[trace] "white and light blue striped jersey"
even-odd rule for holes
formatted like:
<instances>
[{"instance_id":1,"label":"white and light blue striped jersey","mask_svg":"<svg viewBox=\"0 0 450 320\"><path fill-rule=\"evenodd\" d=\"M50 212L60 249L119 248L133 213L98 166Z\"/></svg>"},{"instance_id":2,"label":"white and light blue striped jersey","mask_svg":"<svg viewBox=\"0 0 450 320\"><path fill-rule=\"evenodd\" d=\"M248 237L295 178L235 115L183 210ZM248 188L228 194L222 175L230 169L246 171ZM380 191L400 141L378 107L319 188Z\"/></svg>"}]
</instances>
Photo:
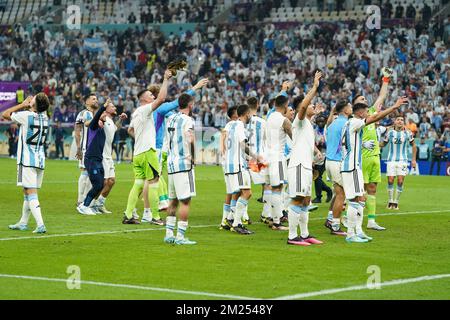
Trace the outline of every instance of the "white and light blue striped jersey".
<instances>
[{"instance_id":1,"label":"white and light blue striped jersey","mask_svg":"<svg viewBox=\"0 0 450 320\"><path fill-rule=\"evenodd\" d=\"M45 154L44 147L47 138L49 127L49 121L46 113L38 113L30 111L15 112L11 115L12 120L20 125L17 156L17 164L28 167L43 169L45 168Z\"/></svg>"},{"instance_id":2,"label":"white and light blue striped jersey","mask_svg":"<svg viewBox=\"0 0 450 320\"><path fill-rule=\"evenodd\" d=\"M408 152L409 146L414 140L414 138L409 130L405 130L401 131L391 130L386 135L384 140L388 147L388 154L387 161L392 162L392 161L399 162L408 162Z\"/></svg>"},{"instance_id":3,"label":"white and light blue striped jersey","mask_svg":"<svg viewBox=\"0 0 450 320\"><path fill-rule=\"evenodd\" d=\"M193 168L194 158L193 149L193 142L195 137L194 128L194 122L192 118L185 114L179 112L172 115L167 119L166 134L165 140L167 141L167 148L168 154L167 161L168 173L171 174L189 171Z\"/></svg>"},{"instance_id":4,"label":"white and light blue striped jersey","mask_svg":"<svg viewBox=\"0 0 450 320\"><path fill-rule=\"evenodd\" d=\"M77 115L75 124L81 124L81 139L80 146L83 152L87 151L86 150L87 142L87 137L88 127L85 126L85 122L88 121L92 120L93 116L92 112L87 109L85 109L81 111Z\"/></svg>"},{"instance_id":5,"label":"white and light blue striped jersey","mask_svg":"<svg viewBox=\"0 0 450 320\"><path fill-rule=\"evenodd\" d=\"M247 134L249 145L250 150L253 154L258 155L265 156L265 139L266 121L260 117L254 115L250 120L247 126Z\"/></svg>"},{"instance_id":6,"label":"white and light blue striped jersey","mask_svg":"<svg viewBox=\"0 0 450 320\"><path fill-rule=\"evenodd\" d=\"M266 123L266 143L267 149L266 153L267 155L267 159L269 162L276 162L280 161L285 160L285 151L286 139L287 135L284 130L283 125L286 117L279 112L275 111L268 116Z\"/></svg>"},{"instance_id":7,"label":"white and light blue striped jersey","mask_svg":"<svg viewBox=\"0 0 450 320\"><path fill-rule=\"evenodd\" d=\"M362 143L363 129L365 125L365 120L354 118L350 118L344 126L341 134L343 153L343 160L341 163L341 172L350 172L358 168L361 169L362 167Z\"/></svg>"},{"instance_id":8,"label":"white and light blue striped jersey","mask_svg":"<svg viewBox=\"0 0 450 320\"><path fill-rule=\"evenodd\" d=\"M245 154L245 150L242 150L241 145L242 142L246 142L246 138L245 129L243 122L239 120L235 121L231 121L226 125L225 129L227 133L225 144L226 146L224 164L224 168L225 174L234 174L239 172L243 169L247 169L248 167L247 160Z\"/></svg>"}]
</instances>

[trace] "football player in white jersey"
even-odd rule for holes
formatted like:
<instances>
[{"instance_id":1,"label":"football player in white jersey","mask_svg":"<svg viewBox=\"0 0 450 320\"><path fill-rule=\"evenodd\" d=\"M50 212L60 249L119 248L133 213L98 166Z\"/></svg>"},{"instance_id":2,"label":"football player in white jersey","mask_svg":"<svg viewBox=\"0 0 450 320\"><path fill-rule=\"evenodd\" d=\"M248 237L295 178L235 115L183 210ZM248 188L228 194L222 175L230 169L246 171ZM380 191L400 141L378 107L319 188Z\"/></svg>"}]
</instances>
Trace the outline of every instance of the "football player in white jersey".
<instances>
[{"instance_id":1,"label":"football player in white jersey","mask_svg":"<svg viewBox=\"0 0 450 320\"><path fill-rule=\"evenodd\" d=\"M179 98L179 112L172 115L167 119L163 151L167 151L168 156L167 160L168 176L169 207L167 211L168 215L166 221L166 235L163 241L170 244L187 245L193 245L197 243L185 237L188 226L188 219L191 201L192 197L196 197L194 165L195 157L194 151L195 149L195 141L194 122L191 117L194 99L190 94L182 94ZM177 226L177 234L175 238L174 233L176 223L176 214L178 209L179 220Z\"/></svg>"},{"instance_id":2,"label":"football player in white jersey","mask_svg":"<svg viewBox=\"0 0 450 320\"><path fill-rule=\"evenodd\" d=\"M417 149L413 135L410 130L405 129L404 118L401 116L397 116L395 120L393 130L389 130L385 135L385 139L380 142L380 147L388 146L387 168L388 186L388 194L389 198L388 203L388 209L393 209L397 210L399 209L398 205L400 196L403 191L404 178L408 173L408 148L410 144L412 147L412 154L411 165L414 169L416 166L416 159ZM397 176L397 186L395 198L394 197L394 181Z\"/></svg>"},{"instance_id":3,"label":"football player in white jersey","mask_svg":"<svg viewBox=\"0 0 450 320\"><path fill-rule=\"evenodd\" d=\"M297 114L292 125L293 145L288 169L289 193L291 200L288 212L289 232L287 243L293 245L308 246L312 244L321 244L322 242L318 240L309 233L308 226L309 215L308 208L311 200L311 196L313 180L313 165L314 157L319 158L323 157L315 146L315 132L310 119L316 114L316 107L311 103L317 92L322 72L316 72L315 74L313 86L297 108ZM300 226L300 237L297 231Z\"/></svg>"},{"instance_id":4,"label":"football player in white jersey","mask_svg":"<svg viewBox=\"0 0 450 320\"><path fill-rule=\"evenodd\" d=\"M94 202L92 206L95 212L107 214L112 212L107 210L105 206L106 199L115 184L115 167L112 155L112 146L115 133L121 126L123 120L127 119L127 115L123 113L119 115L119 119L114 123L113 119L117 114L117 108L113 105L108 98L108 106L104 114L100 117L106 137L103 152L103 161L102 161L104 172L104 186L99 196Z\"/></svg>"},{"instance_id":5,"label":"football player in white jersey","mask_svg":"<svg viewBox=\"0 0 450 320\"><path fill-rule=\"evenodd\" d=\"M266 121L257 115L259 105L257 97L251 97L246 101L250 109L251 118L247 126L248 143L251 153L265 157L266 132ZM250 161L250 174L253 184L260 185L263 189L263 211L261 215L261 222L267 222L271 217L271 209L269 201L272 192L269 184L266 184L266 177L267 175L265 166L258 166L255 161ZM247 213L242 220L244 225L251 223Z\"/></svg>"},{"instance_id":6,"label":"football player in white jersey","mask_svg":"<svg viewBox=\"0 0 450 320\"><path fill-rule=\"evenodd\" d=\"M76 157L79 161L80 175L78 182L78 195L77 206L82 203L91 187L92 187L89 179L88 174L84 165L84 155L86 151L87 137L88 128L89 124L93 117L93 115L99 107L98 102L96 95L93 93L85 97L85 103L86 109L83 110L77 115L74 129L75 135L75 139L77 148Z\"/></svg>"},{"instance_id":7,"label":"football player in white jersey","mask_svg":"<svg viewBox=\"0 0 450 320\"><path fill-rule=\"evenodd\" d=\"M363 232L362 227L365 203L364 192L364 183L362 169L362 142L363 128L367 125L374 123L380 120L396 110L402 105L408 102L407 97L402 97L391 107L374 115L368 115L368 105L364 103L356 103L353 107L353 117L343 126L342 135L343 159L341 163L341 167L343 186L346 198L348 202L347 217L347 223L348 227L346 241L358 243L371 241L372 239Z\"/></svg>"},{"instance_id":8,"label":"football player in white jersey","mask_svg":"<svg viewBox=\"0 0 450 320\"><path fill-rule=\"evenodd\" d=\"M237 201L231 231L241 234L253 234L242 223L242 218L248 209L248 202L251 196L251 180L248 168L248 155L258 162L262 162L262 157L254 154L251 152L247 143L247 138L245 132L245 125L250 121L250 111L248 105L240 105L237 109L238 119L231 124L227 133L225 158L224 167L230 189L234 194L241 193Z\"/></svg>"},{"instance_id":9,"label":"football player in white jersey","mask_svg":"<svg viewBox=\"0 0 450 320\"><path fill-rule=\"evenodd\" d=\"M233 218L233 213L235 209L237 200L240 194L234 194L228 181L227 175L225 173L225 153L226 149L227 133L232 123L238 119L237 112L237 107L234 106L228 109L227 114L229 121L225 127L221 132L220 143L219 147L222 160L222 168L223 170L226 189L226 193L225 200L223 206L223 210L222 221L219 229L225 230L229 230L232 228Z\"/></svg>"},{"instance_id":10,"label":"football player in white jersey","mask_svg":"<svg viewBox=\"0 0 450 320\"><path fill-rule=\"evenodd\" d=\"M283 208L282 189L287 180L287 164L285 154L286 137L292 138L292 124L285 116L289 99L284 95L278 95L275 100L275 111L268 116L266 123L266 138L267 152L266 152L268 164L269 180L272 190L272 194L270 198L272 213L273 224L269 226L274 230L288 230L288 228L284 227L281 222Z\"/></svg>"},{"instance_id":11,"label":"football player in white jersey","mask_svg":"<svg viewBox=\"0 0 450 320\"><path fill-rule=\"evenodd\" d=\"M31 213L36 221L37 226L33 233L45 233L46 229L42 217L40 204L38 198L38 191L41 187L45 168L45 155L44 146L48 135L49 121L47 115L47 111L50 105L48 97L44 93L40 93L33 97L29 97L20 104L4 111L2 115L5 120L12 120L20 126L18 145L17 162L17 185L23 188L24 198L22 212L22 216L19 222L9 226L10 229L23 231L28 230L28 221Z\"/></svg>"}]
</instances>

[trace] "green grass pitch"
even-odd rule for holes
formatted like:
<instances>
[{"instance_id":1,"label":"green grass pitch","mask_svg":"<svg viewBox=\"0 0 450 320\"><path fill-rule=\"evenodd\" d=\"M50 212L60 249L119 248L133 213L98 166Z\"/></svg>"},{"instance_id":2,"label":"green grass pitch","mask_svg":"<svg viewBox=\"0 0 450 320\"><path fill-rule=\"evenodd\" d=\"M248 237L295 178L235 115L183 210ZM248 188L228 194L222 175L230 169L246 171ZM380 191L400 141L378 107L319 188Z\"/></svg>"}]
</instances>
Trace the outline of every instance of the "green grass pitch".
<instances>
[{"instance_id":1,"label":"green grass pitch","mask_svg":"<svg viewBox=\"0 0 450 320\"><path fill-rule=\"evenodd\" d=\"M14 160L1 159L0 184L0 299L221 299L242 297L271 299L279 297L302 298L302 294L313 293L309 299L450 299L450 218L450 179L446 177L407 176L399 211L387 212L385 205L387 197L385 177L380 185L377 200L380 224L389 228L385 232L368 231L375 241L368 244L347 244L342 237L331 236L322 225L327 212L327 204L322 204L318 210L310 214L310 232L325 242L322 246L296 247L286 245L287 232L276 232L259 223L250 226L256 233L251 236L242 236L218 229L222 211L224 185L220 167L200 167L196 169L197 197L193 200L188 237L199 242L197 246L183 247L163 244L164 231L161 227L145 225L129 226L120 224L132 181L132 170L129 164L117 165L117 183L107 201L107 206L114 214L98 216L82 216L75 211L78 171L76 162L48 161L43 186L39 196L48 233L44 236L34 235L29 231L24 232L7 230L8 224L16 223L20 216L23 197L21 189L15 186L16 169ZM381 283L427 276L439 277L384 286L377 290L364 287L371 275L367 271L368 266L379 266ZM80 268L81 288L69 290L65 281L69 278L68 267L74 265ZM256 188L248 210L252 220L257 222L262 206L256 201L261 189ZM318 291L344 288L348 291L330 293ZM34 228L34 221L32 217L30 227Z\"/></svg>"}]
</instances>

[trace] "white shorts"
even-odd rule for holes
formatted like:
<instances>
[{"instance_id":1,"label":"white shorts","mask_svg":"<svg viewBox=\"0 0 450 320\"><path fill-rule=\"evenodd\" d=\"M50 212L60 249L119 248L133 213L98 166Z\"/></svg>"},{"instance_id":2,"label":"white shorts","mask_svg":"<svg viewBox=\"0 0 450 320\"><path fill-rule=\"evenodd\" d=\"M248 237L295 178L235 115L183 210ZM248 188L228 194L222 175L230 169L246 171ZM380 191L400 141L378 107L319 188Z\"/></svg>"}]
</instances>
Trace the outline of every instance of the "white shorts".
<instances>
[{"instance_id":1,"label":"white shorts","mask_svg":"<svg viewBox=\"0 0 450 320\"><path fill-rule=\"evenodd\" d=\"M17 186L30 189L40 189L42 185L44 171L45 170L36 168L30 167L26 167L18 164L17 169Z\"/></svg>"},{"instance_id":2,"label":"white shorts","mask_svg":"<svg viewBox=\"0 0 450 320\"><path fill-rule=\"evenodd\" d=\"M407 162L399 161L390 161L392 162L387 162L387 168L386 175L389 177L401 176L405 176L408 175L408 164Z\"/></svg>"},{"instance_id":3,"label":"white shorts","mask_svg":"<svg viewBox=\"0 0 450 320\"><path fill-rule=\"evenodd\" d=\"M195 181L195 173L193 168L189 171L182 172L170 174L168 176L168 187L169 199L174 200L172 199L185 200L196 196Z\"/></svg>"},{"instance_id":4,"label":"white shorts","mask_svg":"<svg viewBox=\"0 0 450 320\"><path fill-rule=\"evenodd\" d=\"M243 171L233 174L228 174L227 177L229 186L229 190L231 190L231 193L236 193L244 189L251 189L251 181L250 174L248 170L241 170Z\"/></svg>"},{"instance_id":5,"label":"white shorts","mask_svg":"<svg viewBox=\"0 0 450 320\"><path fill-rule=\"evenodd\" d=\"M283 161L274 162L270 162L269 165L268 169L269 173L269 179L268 179L271 186L274 187L287 183L287 165L286 160L281 160Z\"/></svg>"},{"instance_id":6,"label":"white shorts","mask_svg":"<svg viewBox=\"0 0 450 320\"><path fill-rule=\"evenodd\" d=\"M114 161L111 159L113 158L103 158L102 165L103 165L104 173L104 179L113 178L115 178L115 168Z\"/></svg>"},{"instance_id":7,"label":"white shorts","mask_svg":"<svg viewBox=\"0 0 450 320\"><path fill-rule=\"evenodd\" d=\"M334 184L341 186L343 185L341 170L341 162L338 161L326 160L326 171L328 176Z\"/></svg>"},{"instance_id":8,"label":"white shorts","mask_svg":"<svg viewBox=\"0 0 450 320\"><path fill-rule=\"evenodd\" d=\"M259 172L254 172L250 170L249 171L253 184L258 185L262 185L266 183L267 177L267 170L262 170Z\"/></svg>"},{"instance_id":9,"label":"white shorts","mask_svg":"<svg viewBox=\"0 0 450 320\"><path fill-rule=\"evenodd\" d=\"M345 193L346 199L350 200L358 196L364 196L364 183L363 174L361 169L356 169L350 172L342 172L343 188Z\"/></svg>"},{"instance_id":10,"label":"white shorts","mask_svg":"<svg viewBox=\"0 0 450 320\"><path fill-rule=\"evenodd\" d=\"M290 198L294 198L298 196L307 197L311 196L313 179L313 169L308 169L304 167L300 164L299 166L293 167L288 168L288 192Z\"/></svg>"}]
</instances>

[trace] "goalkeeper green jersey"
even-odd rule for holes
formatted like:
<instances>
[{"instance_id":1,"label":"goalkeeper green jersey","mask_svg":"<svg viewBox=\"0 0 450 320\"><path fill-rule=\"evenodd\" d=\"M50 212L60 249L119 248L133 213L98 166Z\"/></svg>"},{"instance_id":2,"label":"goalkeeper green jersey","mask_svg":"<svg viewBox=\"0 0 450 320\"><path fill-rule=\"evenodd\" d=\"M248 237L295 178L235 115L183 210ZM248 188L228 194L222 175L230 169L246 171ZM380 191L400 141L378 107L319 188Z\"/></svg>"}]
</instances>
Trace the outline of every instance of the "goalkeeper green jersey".
<instances>
[{"instance_id":1,"label":"goalkeeper green jersey","mask_svg":"<svg viewBox=\"0 0 450 320\"><path fill-rule=\"evenodd\" d=\"M364 148L362 148L362 158L366 158L374 156L379 156L380 154L380 150L378 138L376 130L376 126L374 122L372 124L365 126L363 130L363 135L362 139L363 143L367 141L373 140L375 142L375 146L373 150L369 150ZM369 115L373 115L376 111L374 106L372 106L369 110Z\"/></svg>"}]
</instances>

